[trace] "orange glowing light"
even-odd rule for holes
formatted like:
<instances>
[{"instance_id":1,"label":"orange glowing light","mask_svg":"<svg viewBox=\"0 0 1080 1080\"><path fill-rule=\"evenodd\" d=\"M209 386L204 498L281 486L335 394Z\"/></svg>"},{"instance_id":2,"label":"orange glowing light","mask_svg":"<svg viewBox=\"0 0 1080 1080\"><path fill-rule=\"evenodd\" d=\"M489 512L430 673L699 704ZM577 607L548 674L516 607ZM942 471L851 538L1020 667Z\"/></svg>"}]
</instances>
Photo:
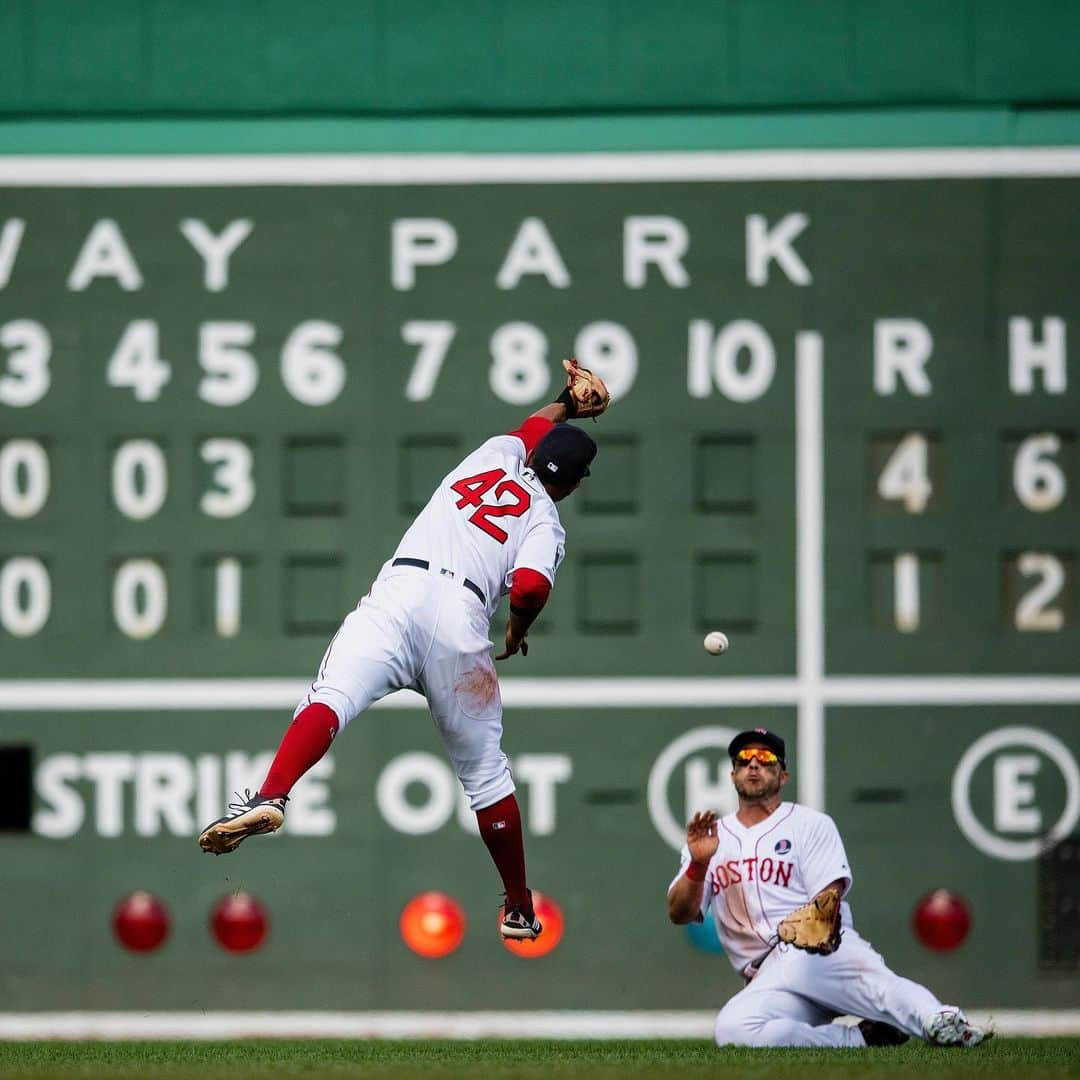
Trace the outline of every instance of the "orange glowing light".
<instances>
[{"instance_id":1,"label":"orange glowing light","mask_svg":"<svg viewBox=\"0 0 1080 1080\"><path fill-rule=\"evenodd\" d=\"M437 958L450 954L459 947L465 935L466 919L463 909L452 897L437 891L429 891L414 897L402 911L399 922L402 939L412 951L425 958Z\"/></svg>"},{"instance_id":2,"label":"orange glowing light","mask_svg":"<svg viewBox=\"0 0 1080 1080\"><path fill-rule=\"evenodd\" d=\"M524 958L536 958L546 955L554 950L561 941L564 931L564 917L560 907L554 900L534 889L532 894L535 913L543 926L542 932L538 938L531 940L503 939L503 944L511 952ZM500 908L499 920L501 924L502 912Z\"/></svg>"}]
</instances>

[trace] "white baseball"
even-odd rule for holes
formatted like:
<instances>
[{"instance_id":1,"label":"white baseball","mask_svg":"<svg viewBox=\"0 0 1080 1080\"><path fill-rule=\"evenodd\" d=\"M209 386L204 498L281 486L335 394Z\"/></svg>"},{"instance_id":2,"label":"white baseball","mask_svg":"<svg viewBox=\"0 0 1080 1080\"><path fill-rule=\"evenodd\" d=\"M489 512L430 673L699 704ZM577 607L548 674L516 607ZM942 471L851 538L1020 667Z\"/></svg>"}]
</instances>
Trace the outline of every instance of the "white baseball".
<instances>
[{"instance_id":1,"label":"white baseball","mask_svg":"<svg viewBox=\"0 0 1080 1080\"><path fill-rule=\"evenodd\" d=\"M713 630L709 632L705 637L703 643L705 650L712 655L719 655L725 652L729 646L729 642L727 636L722 632Z\"/></svg>"}]
</instances>

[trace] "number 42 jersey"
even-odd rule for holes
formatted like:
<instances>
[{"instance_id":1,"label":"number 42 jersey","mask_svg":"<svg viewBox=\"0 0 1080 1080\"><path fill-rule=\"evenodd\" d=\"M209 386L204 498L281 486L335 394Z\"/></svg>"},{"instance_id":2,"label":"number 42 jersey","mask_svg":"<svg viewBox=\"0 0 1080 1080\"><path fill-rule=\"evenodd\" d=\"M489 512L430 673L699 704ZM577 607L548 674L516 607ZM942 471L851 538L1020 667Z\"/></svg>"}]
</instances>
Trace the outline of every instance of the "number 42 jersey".
<instances>
[{"instance_id":1,"label":"number 42 jersey","mask_svg":"<svg viewBox=\"0 0 1080 1080\"><path fill-rule=\"evenodd\" d=\"M392 558L426 559L432 572L450 571L458 581L466 577L483 591L489 618L494 614L501 596L510 589L512 573L519 568L530 568L544 575L552 585L565 552L565 533L555 504L525 459L552 424L539 418L527 421L519 431L489 439L444 477L436 491L402 538Z\"/></svg>"}]
</instances>

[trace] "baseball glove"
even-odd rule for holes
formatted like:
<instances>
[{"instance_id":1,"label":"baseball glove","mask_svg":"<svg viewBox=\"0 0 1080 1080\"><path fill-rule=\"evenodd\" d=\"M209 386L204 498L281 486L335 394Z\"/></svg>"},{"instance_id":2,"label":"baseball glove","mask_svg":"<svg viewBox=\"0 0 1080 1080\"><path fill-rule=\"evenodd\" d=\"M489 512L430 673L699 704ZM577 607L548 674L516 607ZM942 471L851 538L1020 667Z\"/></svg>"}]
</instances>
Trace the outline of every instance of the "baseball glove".
<instances>
[{"instance_id":1,"label":"baseball glove","mask_svg":"<svg viewBox=\"0 0 1080 1080\"><path fill-rule=\"evenodd\" d=\"M566 406L569 418L595 418L604 412L610 403L610 395L602 379L588 369L579 365L575 358L561 361L567 373L567 385L557 399Z\"/></svg>"},{"instance_id":2,"label":"baseball glove","mask_svg":"<svg viewBox=\"0 0 1080 1080\"><path fill-rule=\"evenodd\" d=\"M812 954L829 955L837 950L841 943L840 927L841 915L840 895L835 891L829 890L822 893L806 904L794 910L778 924L777 933L781 941Z\"/></svg>"}]
</instances>

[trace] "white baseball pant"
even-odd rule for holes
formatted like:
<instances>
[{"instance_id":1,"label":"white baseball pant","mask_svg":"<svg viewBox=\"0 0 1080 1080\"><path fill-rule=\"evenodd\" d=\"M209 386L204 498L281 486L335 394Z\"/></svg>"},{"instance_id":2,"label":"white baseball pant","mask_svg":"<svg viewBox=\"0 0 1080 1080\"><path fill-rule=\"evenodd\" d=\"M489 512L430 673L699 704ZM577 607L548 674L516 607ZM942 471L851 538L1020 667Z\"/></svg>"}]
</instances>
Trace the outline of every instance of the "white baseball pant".
<instances>
[{"instance_id":1,"label":"white baseball pant","mask_svg":"<svg viewBox=\"0 0 1080 1080\"><path fill-rule=\"evenodd\" d=\"M715 1019L714 1033L717 1044L765 1047L859 1047L865 1044L857 1028L830 1022L843 1014L888 1023L914 1037L924 1038L923 1021L943 1005L926 987L891 972L878 952L852 929L844 929L841 948L829 956L818 956L781 944L768 955L755 979L729 1000Z\"/></svg>"},{"instance_id":2,"label":"white baseball pant","mask_svg":"<svg viewBox=\"0 0 1080 1080\"><path fill-rule=\"evenodd\" d=\"M436 727L473 810L486 808L515 791L507 759L501 748L502 726L501 696L492 656L487 613L477 596L464 587L460 578L432 569L402 566L385 568L367 597L347 616L327 648L310 691L297 707L297 713L313 702L322 702L335 712L342 728L376 701L394 691L408 687L424 694Z\"/></svg>"}]
</instances>

